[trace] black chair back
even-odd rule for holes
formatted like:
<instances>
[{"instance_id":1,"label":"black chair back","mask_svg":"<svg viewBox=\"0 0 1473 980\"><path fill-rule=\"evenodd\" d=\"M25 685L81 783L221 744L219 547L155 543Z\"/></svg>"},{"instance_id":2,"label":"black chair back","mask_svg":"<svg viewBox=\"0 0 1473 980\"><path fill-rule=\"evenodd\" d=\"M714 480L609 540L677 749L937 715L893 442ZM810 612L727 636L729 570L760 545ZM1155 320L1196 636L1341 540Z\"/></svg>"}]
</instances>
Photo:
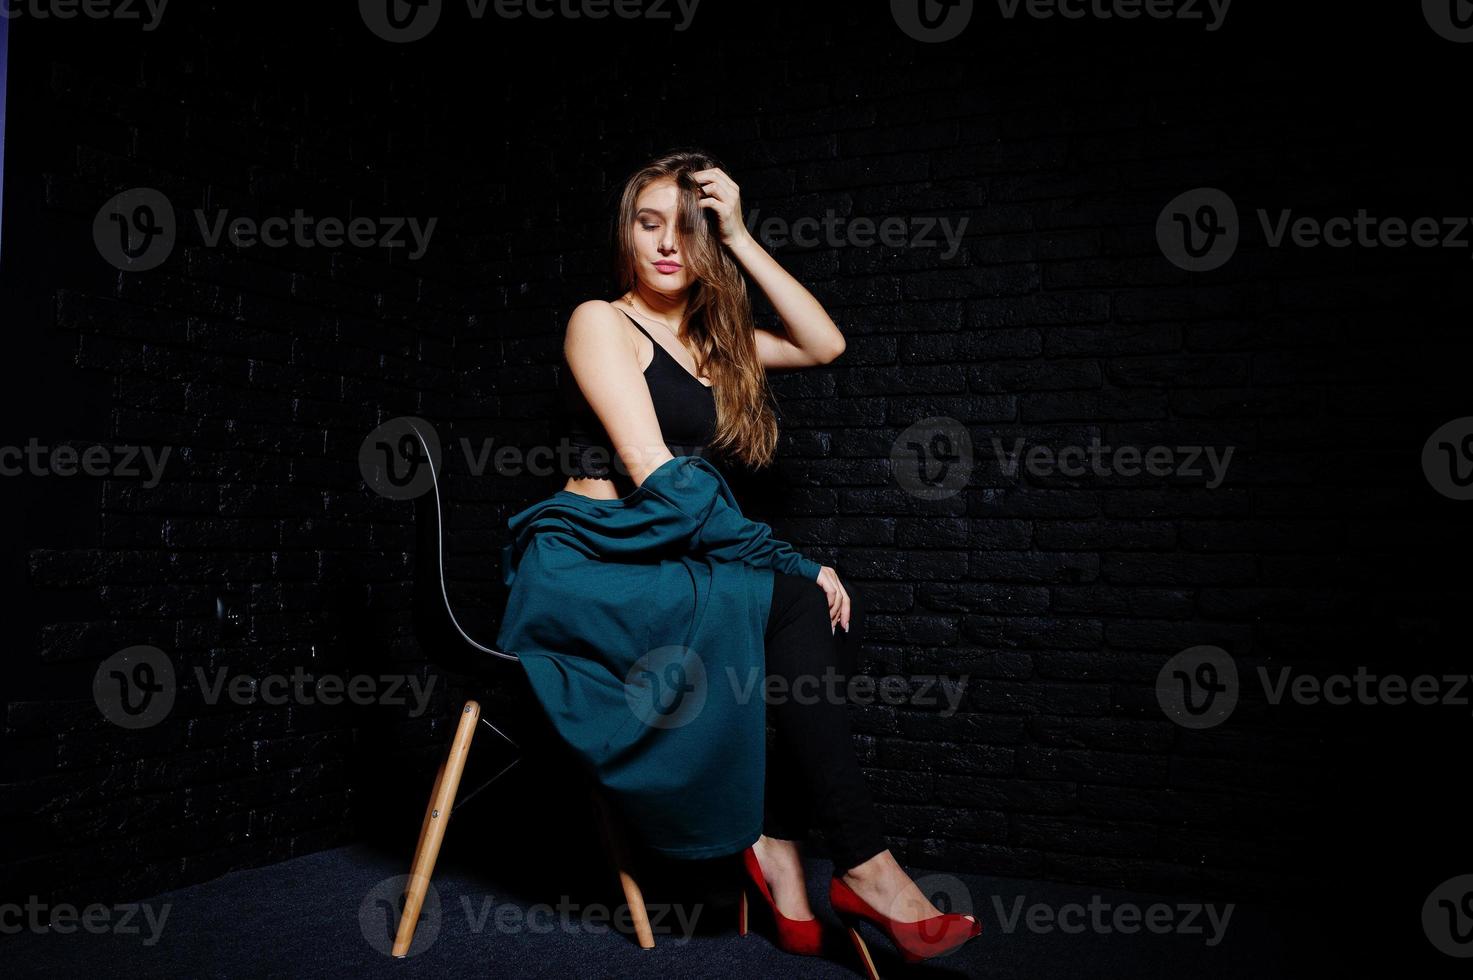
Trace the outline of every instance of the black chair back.
<instances>
[{"instance_id":1,"label":"black chair back","mask_svg":"<svg viewBox=\"0 0 1473 980\"><path fill-rule=\"evenodd\" d=\"M426 436L415 423L411 423L422 459L430 468L432 479L430 489L416 498L416 566L414 579L413 612L417 631L434 661L457 672L474 676L483 675L497 664L515 664L519 658L513 653L499 650L474 638L464 629L451 604L446 583L444 557L444 508L440 476L435 470Z\"/></svg>"}]
</instances>

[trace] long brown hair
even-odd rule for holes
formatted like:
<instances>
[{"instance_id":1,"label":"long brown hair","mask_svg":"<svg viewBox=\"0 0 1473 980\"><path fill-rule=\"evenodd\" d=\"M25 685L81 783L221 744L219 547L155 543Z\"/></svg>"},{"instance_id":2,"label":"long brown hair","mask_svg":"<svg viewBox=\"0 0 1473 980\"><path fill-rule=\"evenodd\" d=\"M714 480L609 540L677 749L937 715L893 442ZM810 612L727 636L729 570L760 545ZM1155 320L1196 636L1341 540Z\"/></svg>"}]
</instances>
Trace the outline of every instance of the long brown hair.
<instances>
[{"instance_id":1,"label":"long brown hair","mask_svg":"<svg viewBox=\"0 0 1473 980\"><path fill-rule=\"evenodd\" d=\"M757 355L751 305L742 271L720 240L717 215L698 206L702 191L691 172L721 166L710 155L696 150L683 150L665 154L633 173L624 185L615 227L617 274L621 289L630 290L638 285L633 231L638 197L648 184L662 178L673 178L679 191L677 226L681 255L694 276L680 330L694 340L701 364L712 381L717 410L717 433L710 447L743 464L754 468L768 465L774 458L778 432L766 372Z\"/></svg>"}]
</instances>

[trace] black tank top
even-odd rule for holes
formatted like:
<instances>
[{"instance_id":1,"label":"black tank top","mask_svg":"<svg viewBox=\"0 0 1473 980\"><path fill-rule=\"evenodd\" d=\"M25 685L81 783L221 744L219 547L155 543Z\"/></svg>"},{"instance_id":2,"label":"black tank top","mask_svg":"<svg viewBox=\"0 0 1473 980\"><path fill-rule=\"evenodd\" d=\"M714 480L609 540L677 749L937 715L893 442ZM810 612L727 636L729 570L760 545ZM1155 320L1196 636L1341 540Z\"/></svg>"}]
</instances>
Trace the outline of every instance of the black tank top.
<instances>
[{"instance_id":1,"label":"black tank top","mask_svg":"<svg viewBox=\"0 0 1473 980\"><path fill-rule=\"evenodd\" d=\"M714 391L687 370L629 314L623 314L655 345L652 360L643 372L663 438L672 455L710 456L709 445L716 434L717 418ZM605 429L583 396L570 370L564 364L559 380L563 411L562 420L570 450L571 476L609 478L623 470Z\"/></svg>"}]
</instances>

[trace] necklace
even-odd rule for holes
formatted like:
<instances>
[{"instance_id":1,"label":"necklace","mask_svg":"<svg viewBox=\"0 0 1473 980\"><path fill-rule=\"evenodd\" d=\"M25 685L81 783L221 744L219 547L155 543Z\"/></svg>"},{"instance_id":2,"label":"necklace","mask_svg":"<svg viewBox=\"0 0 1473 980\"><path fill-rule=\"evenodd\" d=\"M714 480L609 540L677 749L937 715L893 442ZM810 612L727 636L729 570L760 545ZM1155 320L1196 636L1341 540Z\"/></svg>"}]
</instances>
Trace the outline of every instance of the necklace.
<instances>
[{"instance_id":1,"label":"necklace","mask_svg":"<svg viewBox=\"0 0 1473 980\"><path fill-rule=\"evenodd\" d=\"M678 332L663 321L649 314L643 313L634 302L634 295L632 292L626 296L626 301L634 311L646 319L658 323L679 340L680 336Z\"/></svg>"},{"instance_id":2,"label":"necklace","mask_svg":"<svg viewBox=\"0 0 1473 980\"><path fill-rule=\"evenodd\" d=\"M662 321L652 316L642 313L635 304L634 299L634 294L632 291L623 298L633 310L646 319L651 320L658 323L674 336L682 348L685 348L688 354L690 353L684 342L678 333ZM688 372L698 379L705 376L704 374L695 374L692 372ZM694 355L692 355L692 362L695 363Z\"/></svg>"}]
</instances>

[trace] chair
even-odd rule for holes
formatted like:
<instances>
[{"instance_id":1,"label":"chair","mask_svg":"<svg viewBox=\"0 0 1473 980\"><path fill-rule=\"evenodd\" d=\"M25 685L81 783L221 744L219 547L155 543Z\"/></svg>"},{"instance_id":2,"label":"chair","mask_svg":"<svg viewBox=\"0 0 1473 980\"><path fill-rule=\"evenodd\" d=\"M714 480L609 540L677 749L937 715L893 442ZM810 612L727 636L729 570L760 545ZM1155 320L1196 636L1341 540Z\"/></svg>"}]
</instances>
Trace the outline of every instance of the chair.
<instances>
[{"instance_id":1,"label":"chair","mask_svg":"<svg viewBox=\"0 0 1473 980\"><path fill-rule=\"evenodd\" d=\"M416 567L413 603L416 628L437 664L460 673L484 677L490 670L500 671L503 680L526 682L515 653L500 651L476 641L462 627L451 604L445 582L443 514L440 485L426 437L417 424L411 422L422 464L429 466L432 478L429 490L416 499ZM459 723L432 787L409 874L392 954L400 959L408 954L451 813L519 762L517 758L456 804L456 797L473 737L482 723L517 749L517 743L482 714L479 702L467 699L461 710ZM594 782L589 780L590 797L604 846L627 903L640 948L654 948L653 934L641 889L630 870L629 854L612 810Z\"/></svg>"}]
</instances>

